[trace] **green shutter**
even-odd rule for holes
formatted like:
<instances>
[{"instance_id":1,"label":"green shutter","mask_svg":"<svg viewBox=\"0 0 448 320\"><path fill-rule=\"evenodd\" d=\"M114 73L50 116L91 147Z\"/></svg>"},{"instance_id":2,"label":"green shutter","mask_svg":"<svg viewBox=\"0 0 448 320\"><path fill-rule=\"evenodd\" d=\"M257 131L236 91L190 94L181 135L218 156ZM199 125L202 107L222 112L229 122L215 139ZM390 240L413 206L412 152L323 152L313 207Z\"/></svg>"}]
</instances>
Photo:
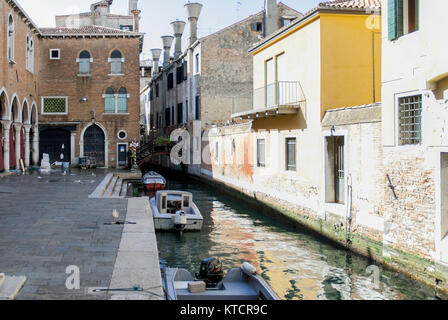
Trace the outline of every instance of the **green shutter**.
<instances>
[{"instance_id":1,"label":"green shutter","mask_svg":"<svg viewBox=\"0 0 448 320\"><path fill-rule=\"evenodd\" d=\"M388 36L389 40L393 40L403 35L403 0L388 0Z\"/></svg>"},{"instance_id":2,"label":"green shutter","mask_svg":"<svg viewBox=\"0 0 448 320\"><path fill-rule=\"evenodd\" d=\"M403 36L404 32L404 21L403 16L404 8L403 1L405 0L396 0L397 4L396 17L397 15L397 38Z\"/></svg>"}]
</instances>

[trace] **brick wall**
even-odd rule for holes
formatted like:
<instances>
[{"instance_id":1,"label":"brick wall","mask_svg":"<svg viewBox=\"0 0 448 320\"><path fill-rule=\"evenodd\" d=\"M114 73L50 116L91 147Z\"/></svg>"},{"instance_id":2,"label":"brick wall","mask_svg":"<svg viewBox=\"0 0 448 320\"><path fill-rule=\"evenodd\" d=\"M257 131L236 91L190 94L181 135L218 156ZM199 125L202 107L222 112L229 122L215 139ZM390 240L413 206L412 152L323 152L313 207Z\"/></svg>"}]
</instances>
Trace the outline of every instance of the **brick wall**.
<instances>
[{"instance_id":1,"label":"brick wall","mask_svg":"<svg viewBox=\"0 0 448 320\"><path fill-rule=\"evenodd\" d=\"M39 49L40 42L37 35L23 20L23 16L19 11L15 10L4 1L0 1L0 89L4 88L9 98L9 104L11 104L13 96L16 94L21 108L25 98L28 101L29 109L34 101L38 107L40 105L38 97L38 86L37 69L38 71L37 53ZM15 64L9 64L7 57L7 46L8 20L10 12L14 20L15 33L14 38L14 58ZM26 38L28 34L34 40L34 55L35 59L34 68L34 74L26 69Z\"/></svg>"},{"instance_id":2,"label":"brick wall","mask_svg":"<svg viewBox=\"0 0 448 320\"><path fill-rule=\"evenodd\" d=\"M39 96L68 96L68 115L41 115L40 120L44 122L78 122L75 145L75 157L80 157L79 141L82 130L92 122L91 112L94 111L96 122L106 128L109 141L109 166L114 167L116 160L116 143L121 142L127 142L133 138L139 139L140 88L139 67L139 39L133 38L57 38L53 39L43 38L39 57L40 69ZM118 115L105 115L105 101L102 96L109 87L114 89L116 94L121 87L126 88L130 97L127 104L128 108L128 114ZM125 60L123 64L123 76L110 76L110 64L108 60L112 51L118 49ZM76 60L82 50L87 50L93 60L91 64L91 76L87 77L78 76L78 64ZM60 49L60 60L49 60L50 49ZM127 139L122 141L117 138L117 133L124 129L127 133ZM84 97L88 98L87 102L79 102Z\"/></svg>"}]
</instances>

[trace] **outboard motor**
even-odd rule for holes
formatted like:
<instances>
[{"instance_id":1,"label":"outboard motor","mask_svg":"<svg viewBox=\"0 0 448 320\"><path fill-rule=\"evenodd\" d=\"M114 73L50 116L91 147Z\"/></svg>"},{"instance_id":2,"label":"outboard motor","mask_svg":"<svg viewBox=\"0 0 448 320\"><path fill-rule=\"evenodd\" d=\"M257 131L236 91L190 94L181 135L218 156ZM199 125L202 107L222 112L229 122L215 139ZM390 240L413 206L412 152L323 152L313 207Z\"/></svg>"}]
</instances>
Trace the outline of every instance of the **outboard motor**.
<instances>
[{"instance_id":1,"label":"outboard motor","mask_svg":"<svg viewBox=\"0 0 448 320\"><path fill-rule=\"evenodd\" d=\"M185 228L186 228L187 224L187 216L185 212L186 211L177 211L174 217L174 224L176 231L178 231L182 233Z\"/></svg>"},{"instance_id":2,"label":"outboard motor","mask_svg":"<svg viewBox=\"0 0 448 320\"><path fill-rule=\"evenodd\" d=\"M224 272L222 268L222 264L219 258L213 258L209 258L205 259L201 262L201 265L199 274L196 274L196 278L200 281L204 281L207 288L216 288L219 283L223 280L224 276Z\"/></svg>"}]
</instances>

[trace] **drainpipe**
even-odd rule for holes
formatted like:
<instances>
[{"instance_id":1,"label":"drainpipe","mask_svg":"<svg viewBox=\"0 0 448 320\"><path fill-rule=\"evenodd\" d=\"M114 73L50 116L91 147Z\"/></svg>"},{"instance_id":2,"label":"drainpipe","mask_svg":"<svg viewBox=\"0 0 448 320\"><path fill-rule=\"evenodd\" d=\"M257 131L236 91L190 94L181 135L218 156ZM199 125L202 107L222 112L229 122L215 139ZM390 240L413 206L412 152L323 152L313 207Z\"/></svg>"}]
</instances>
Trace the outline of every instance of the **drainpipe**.
<instances>
[{"instance_id":1,"label":"drainpipe","mask_svg":"<svg viewBox=\"0 0 448 320\"><path fill-rule=\"evenodd\" d=\"M199 3L187 3L185 6L189 23L190 25L190 31L189 46L192 46L197 40L197 24L203 5Z\"/></svg>"},{"instance_id":2,"label":"drainpipe","mask_svg":"<svg viewBox=\"0 0 448 320\"><path fill-rule=\"evenodd\" d=\"M175 47L174 60L178 59L182 53L182 36L185 28L186 22L177 20L173 22L172 21L171 25L173 29L173 33L175 38Z\"/></svg>"},{"instance_id":3,"label":"drainpipe","mask_svg":"<svg viewBox=\"0 0 448 320\"><path fill-rule=\"evenodd\" d=\"M350 236L351 229L352 215L352 177L350 173L348 176L347 174L347 198L346 205L347 203L346 220L346 244L348 247L351 243Z\"/></svg>"},{"instance_id":4,"label":"drainpipe","mask_svg":"<svg viewBox=\"0 0 448 320\"><path fill-rule=\"evenodd\" d=\"M162 36L161 38L163 43L164 53L164 58L163 67L167 67L169 65L170 61L170 52L171 48L174 38L173 36Z\"/></svg>"},{"instance_id":5,"label":"drainpipe","mask_svg":"<svg viewBox=\"0 0 448 320\"><path fill-rule=\"evenodd\" d=\"M159 61L162 51L161 49L153 49L149 50L151 51L153 59L153 65L152 76L154 77L159 71Z\"/></svg>"}]
</instances>

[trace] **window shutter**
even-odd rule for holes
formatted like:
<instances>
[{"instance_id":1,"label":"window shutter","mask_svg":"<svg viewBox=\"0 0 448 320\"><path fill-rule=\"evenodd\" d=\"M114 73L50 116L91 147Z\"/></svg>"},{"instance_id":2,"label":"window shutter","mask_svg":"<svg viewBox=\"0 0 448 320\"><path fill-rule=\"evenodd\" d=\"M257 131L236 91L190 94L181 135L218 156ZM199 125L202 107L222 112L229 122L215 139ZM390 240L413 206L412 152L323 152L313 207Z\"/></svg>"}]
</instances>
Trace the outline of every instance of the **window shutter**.
<instances>
[{"instance_id":1,"label":"window shutter","mask_svg":"<svg viewBox=\"0 0 448 320\"><path fill-rule=\"evenodd\" d=\"M416 30L420 30L420 0L416 0Z\"/></svg>"},{"instance_id":2,"label":"window shutter","mask_svg":"<svg viewBox=\"0 0 448 320\"><path fill-rule=\"evenodd\" d=\"M403 35L403 0L388 0L388 36L389 40L393 40Z\"/></svg>"},{"instance_id":3,"label":"window shutter","mask_svg":"<svg viewBox=\"0 0 448 320\"><path fill-rule=\"evenodd\" d=\"M404 33L404 22L403 16L404 8L403 1L405 0L396 0L397 4L396 8L397 24L397 38L403 35Z\"/></svg>"}]
</instances>

